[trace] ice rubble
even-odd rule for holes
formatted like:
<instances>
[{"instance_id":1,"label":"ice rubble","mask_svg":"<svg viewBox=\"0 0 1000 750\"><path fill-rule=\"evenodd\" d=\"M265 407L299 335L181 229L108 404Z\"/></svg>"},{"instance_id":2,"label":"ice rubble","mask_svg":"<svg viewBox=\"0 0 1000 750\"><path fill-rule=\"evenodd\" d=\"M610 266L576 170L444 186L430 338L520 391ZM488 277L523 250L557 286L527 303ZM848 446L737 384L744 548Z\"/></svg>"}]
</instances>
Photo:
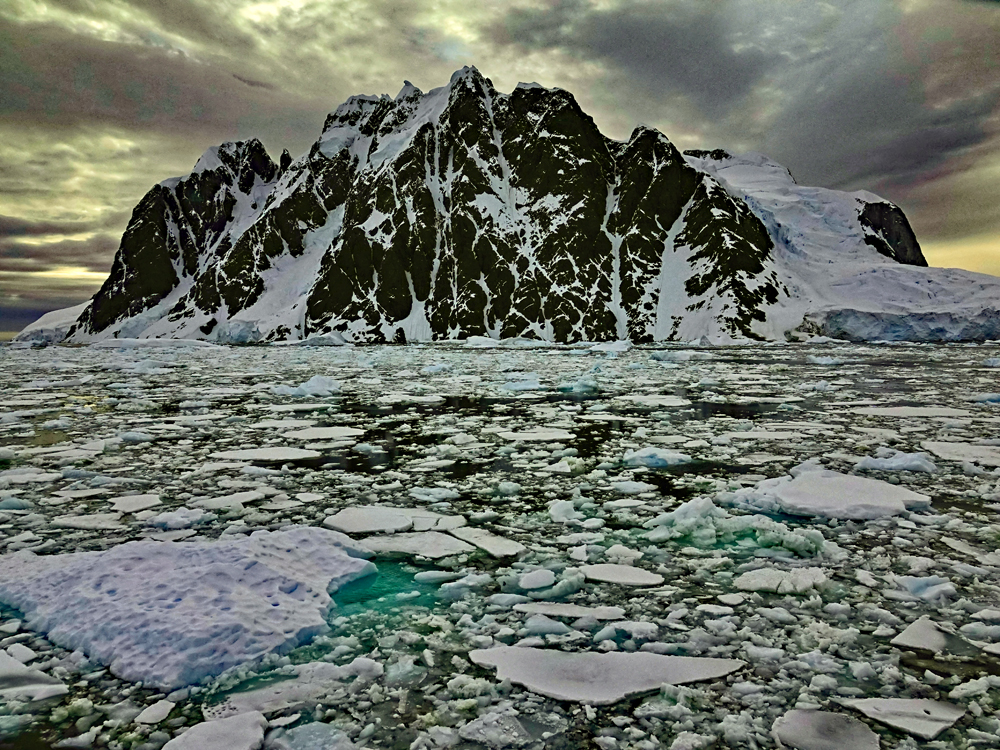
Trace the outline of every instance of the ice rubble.
<instances>
[{"instance_id":1,"label":"ice rubble","mask_svg":"<svg viewBox=\"0 0 1000 750\"><path fill-rule=\"evenodd\" d=\"M570 653L549 649L501 646L496 648L470 651L469 657L475 664L496 668L498 679L508 679L537 693L557 699L596 705L608 705L629 696L659 689L663 684L676 685L720 678L741 668L745 663L738 660L664 656L650 653L596 653L590 652Z\"/></svg>"},{"instance_id":2,"label":"ice rubble","mask_svg":"<svg viewBox=\"0 0 1000 750\"><path fill-rule=\"evenodd\" d=\"M0 556L0 601L25 613L27 626L47 634L55 642L82 651L123 678L171 689L197 683L230 667L299 645L326 627L323 616L332 604L328 591L374 571L374 566L360 557L371 554L341 534L323 529L299 528L203 543L133 542L102 551L39 556L27 551Z\"/></svg>"},{"instance_id":3,"label":"ice rubble","mask_svg":"<svg viewBox=\"0 0 1000 750\"><path fill-rule=\"evenodd\" d=\"M799 391L798 384L817 379L807 356L829 354L827 345L713 350L716 359L655 364L638 348L608 360L602 351L447 347L366 347L319 350L191 348L5 351L12 367L0 369L0 483L0 548L49 556L181 533L194 545L231 543L259 530L322 522L346 509L383 508L407 517L446 538L448 554L432 559L439 536L413 538L402 560L379 564L389 592L330 612L331 631L283 658L276 653L211 680L206 705L271 686L313 683L295 670L309 663L341 669L369 656L385 673L371 679L357 674L324 683L330 690L283 703L258 698L275 744L316 718L344 728L343 742L386 741L393 729L351 718L389 709L409 727L406 742L427 748L473 737L518 736L515 720L539 743L541 731L580 732L639 750L648 742L767 747L774 718L794 706L853 712L849 700L950 701L966 714L936 736L942 750L957 750L996 734L1000 679L982 673L1000 649L1000 619L990 593L1000 570L1000 556L993 549L1000 482L988 460L1000 414L991 402L968 405L969 394L995 390L978 370L985 347L861 347L838 344L837 390ZM41 701L16 701L11 715L0 712L0 735L32 721L63 738L89 725L115 742L144 726L162 742L192 722L192 696L132 686L89 662L1 612L0 651L67 693ZM638 654L743 659L751 666L713 682L663 688L645 701L590 715L468 667L469 652L500 645L573 654ZM870 520L772 515L772 509L742 508L728 500L778 478L787 483L809 472L812 465L933 498L935 503ZM362 430L372 452L355 452L348 434L307 462L215 460L209 454L236 449L302 444L283 433L333 424ZM581 357L601 359L601 390L576 399L543 384L543 393L496 395L511 371L546 373L546 384L578 379ZM343 394L312 403L271 392L271 383L296 383L317 371L343 382ZM612 565L662 576L660 585L622 586L585 578L581 566ZM937 472L900 471L887 464L852 475L861 459L912 456L921 450L934 455ZM666 468L624 465L623 457L644 448L685 452L693 461ZM160 506L109 515L109 529L87 528L121 498L156 494ZM694 407L646 407L616 396L636 393L683 393ZM540 429L572 433L560 440L510 441L497 433ZM930 358L953 376L915 383L912 367ZM401 380L425 401L378 401ZM143 709L162 714L163 701L177 705L159 725L135 723ZM522 578L544 569L552 575L550 588L520 588ZM101 726L113 714L75 702L88 697L111 706L121 725ZM943 443L964 457L940 459L922 443ZM569 459L579 462L573 474L548 473L545 468ZM466 519L460 528L436 528L437 517ZM417 717L434 715L448 723L425 727ZM898 718L910 710L902 703L881 713ZM130 432L153 438L140 444L119 439ZM200 505L216 501L227 506L215 513ZM82 528L62 529L64 515Z\"/></svg>"}]
</instances>

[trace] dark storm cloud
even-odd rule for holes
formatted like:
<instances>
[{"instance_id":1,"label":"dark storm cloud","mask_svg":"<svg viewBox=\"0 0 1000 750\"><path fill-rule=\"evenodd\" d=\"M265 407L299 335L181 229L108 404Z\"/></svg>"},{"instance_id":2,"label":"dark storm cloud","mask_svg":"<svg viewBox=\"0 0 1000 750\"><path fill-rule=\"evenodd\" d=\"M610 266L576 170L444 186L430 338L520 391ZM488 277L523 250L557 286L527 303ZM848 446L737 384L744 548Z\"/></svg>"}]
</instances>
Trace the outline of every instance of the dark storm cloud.
<instances>
[{"instance_id":1,"label":"dark storm cloud","mask_svg":"<svg viewBox=\"0 0 1000 750\"><path fill-rule=\"evenodd\" d=\"M0 119L7 122L54 127L89 127L107 125L125 129L185 134L190 137L200 132L207 145L216 140L254 134L266 137L269 132L306 143L321 122L328 105L277 91L243 71L239 80L228 65L201 61L162 45L117 43L83 35L57 24L21 23L0 19ZM278 128L270 128L276 117L282 121Z\"/></svg>"},{"instance_id":2,"label":"dark storm cloud","mask_svg":"<svg viewBox=\"0 0 1000 750\"><path fill-rule=\"evenodd\" d=\"M31 243L8 238L0 240L0 270L15 273L27 273L53 270L57 268L68 267L80 268L88 271L106 273L119 243L120 236L108 233L97 233L82 239L61 239L49 242Z\"/></svg>"},{"instance_id":3,"label":"dark storm cloud","mask_svg":"<svg viewBox=\"0 0 1000 750\"><path fill-rule=\"evenodd\" d=\"M617 71L621 90L614 100L622 107L651 96L662 102L667 95L680 94L694 106L693 116L677 108L661 116L680 116L686 129L701 130L707 146L741 146L763 151L788 166L801 182L831 187L899 190L926 179L928 172L991 137L988 123L1000 100L1000 79L975 87L957 79L946 101L929 101L925 85L943 63L926 52L921 60L908 56L902 39L907 25L920 27L920 17L908 18L891 3L863 0L816 4L713 2L678 0L671 2L629 2L599 9L584 0L563 0L543 8L512 12L499 30L502 41L527 48L561 50L585 59L600 58ZM971 48L958 53L957 64L968 70L1000 63L997 50ZM918 39L938 30L931 23L914 31ZM954 43L959 49L964 41L959 33ZM933 20L942 21L943 4Z\"/></svg>"},{"instance_id":4,"label":"dark storm cloud","mask_svg":"<svg viewBox=\"0 0 1000 750\"><path fill-rule=\"evenodd\" d=\"M617 67L648 93L661 96L679 91L689 97L709 116L721 114L744 98L763 75L781 61L780 55L746 38L742 30L714 4L690 3L630 2L616 9L594 10L583 0L564 0L547 8L517 10L509 16L501 30L506 40L535 47L560 47L584 58L602 58Z\"/></svg>"},{"instance_id":5,"label":"dark storm cloud","mask_svg":"<svg viewBox=\"0 0 1000 750\"><path fill-rule=\"evenodd\" d=\"M27 236L76 234L92 228L87 222L67 222L35 221L18 217L0 215L0 243L7 239Z\"/></svg>"}]
</instances>

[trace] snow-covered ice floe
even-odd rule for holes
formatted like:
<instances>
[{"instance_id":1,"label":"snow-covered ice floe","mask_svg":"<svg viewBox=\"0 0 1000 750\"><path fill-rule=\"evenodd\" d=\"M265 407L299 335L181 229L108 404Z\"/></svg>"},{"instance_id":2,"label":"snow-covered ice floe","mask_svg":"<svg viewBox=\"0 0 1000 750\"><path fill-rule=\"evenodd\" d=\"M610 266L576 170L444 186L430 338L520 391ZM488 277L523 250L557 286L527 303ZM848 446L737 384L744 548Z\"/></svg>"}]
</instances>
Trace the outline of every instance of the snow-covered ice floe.
<instances>
[{"instance_id":1,"label":"snow-covered ice floe","mask_svg":"<svg viewBox=\"0 0 1000 750\"><path fill-rule=\"evenodd\" d=\"M105 664L118 676L168 689L196 683L272 652L287 651L326 629L325 614L332 604L329 590L376 571L367 549L336 532L309 527L201 543L133 542L102 551L40 556L25 550L0 557L0 601L25 613L25 625L44 633L55 643L85 652L92 661Z\"/></svg>"}]
</instances>

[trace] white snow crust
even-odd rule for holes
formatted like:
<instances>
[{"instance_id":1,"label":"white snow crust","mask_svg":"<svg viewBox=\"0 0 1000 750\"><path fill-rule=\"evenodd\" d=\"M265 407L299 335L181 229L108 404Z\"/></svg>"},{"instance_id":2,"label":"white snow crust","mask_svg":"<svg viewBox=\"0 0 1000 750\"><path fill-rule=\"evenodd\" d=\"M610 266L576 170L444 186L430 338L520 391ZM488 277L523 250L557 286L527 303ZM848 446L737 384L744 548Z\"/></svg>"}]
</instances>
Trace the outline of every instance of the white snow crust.
<instances>
[{"instance_id":1,"label":"white snow crust","mask_svg":"<svg viewBox=\"0 0 1000 750\"><path fill-rule=\"evenodd\" d=\"M302 527L276 532L259 531L249 536L202 543L131 542L103 551L41 556L25 551L0 556L0 601L25 613L27 625L66 647L81 650L123 678L165 688L175 688L199 682L230 667L295 647L326 628L324 616L331 606L330 590L375 571L373 565L360 557L370 553L344 536L329 530Z\"/></svg>"}]
</instances>

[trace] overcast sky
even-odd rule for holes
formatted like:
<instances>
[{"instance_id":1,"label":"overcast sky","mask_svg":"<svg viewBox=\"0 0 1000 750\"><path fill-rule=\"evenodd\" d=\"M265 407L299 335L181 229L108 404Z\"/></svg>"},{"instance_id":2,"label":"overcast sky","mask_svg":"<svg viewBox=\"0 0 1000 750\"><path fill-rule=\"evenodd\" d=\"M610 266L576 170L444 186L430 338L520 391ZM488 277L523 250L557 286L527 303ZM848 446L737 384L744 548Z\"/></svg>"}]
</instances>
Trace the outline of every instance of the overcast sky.
<instances>
[{"instance_id":1,"label":"overcast sky","mask_svg":"<svg viewBox=\"0 0 1000 750\"><path fill-rule=\"evenodd\" d=\"M298 156L317 138L325 115L353 93L396 93L406 78L425 91L446 83L453 69L474 64L503 92L526 80L568 89L610 137L625 138L638 123L657 127L681 147L762 151L786 165L801 184L872 190L904 208L931 263L1000 274L1000 3L973 0L513 0L5 0L0 5L0 330L16 330L46 311L91 297L105 277L132 208L153 183L188 172L205 148L229 140L258 136L275 157L285 147Z\"/></svg>"}]
</instances>

